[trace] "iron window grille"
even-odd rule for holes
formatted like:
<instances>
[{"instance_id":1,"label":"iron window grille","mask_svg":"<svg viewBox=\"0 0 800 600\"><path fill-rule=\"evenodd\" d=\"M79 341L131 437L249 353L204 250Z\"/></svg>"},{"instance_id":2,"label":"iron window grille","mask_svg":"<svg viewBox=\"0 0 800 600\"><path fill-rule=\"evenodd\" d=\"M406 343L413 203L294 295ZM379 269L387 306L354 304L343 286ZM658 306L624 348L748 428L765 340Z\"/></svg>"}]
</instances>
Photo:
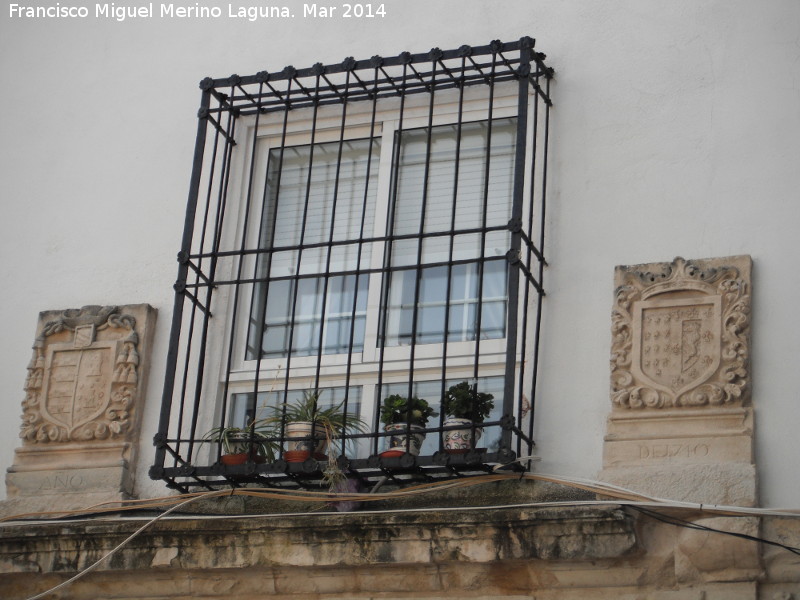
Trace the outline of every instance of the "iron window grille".
<instances>
[{"instance_id":1,"label":"iron window grille","mask_svg":"<svg viewBox=\"0 0 800 600\"><path fill-rule=\"evenodd\" d=\"M306 390L322 390L320 404L341 406L346 415L368 421L367 433L350 432L333 443L339 465L361 481L432 479L489 471L499 465L522 469L517 459L531 454L541 315L547 154L552 70L527 36L518 41L361 60L347 58L340 64L203 80L193 167L181 249L165 381L152 477L182 491L248 483L276 486L315 486L325 465L313 457L299 464L284 461L285 422L274 440L282 447L275 461L221 465L222 448L203 435L212 427L251 426L268 406L283 407ZM380 456L387 438L378 419L380 402L389 394L424 397L435 407L449 386L462 381L495 395L495 408L484 424L486 446L459 455L442 451L443 413L429 422L421 455Z\"/></svg>"}]
</instances>

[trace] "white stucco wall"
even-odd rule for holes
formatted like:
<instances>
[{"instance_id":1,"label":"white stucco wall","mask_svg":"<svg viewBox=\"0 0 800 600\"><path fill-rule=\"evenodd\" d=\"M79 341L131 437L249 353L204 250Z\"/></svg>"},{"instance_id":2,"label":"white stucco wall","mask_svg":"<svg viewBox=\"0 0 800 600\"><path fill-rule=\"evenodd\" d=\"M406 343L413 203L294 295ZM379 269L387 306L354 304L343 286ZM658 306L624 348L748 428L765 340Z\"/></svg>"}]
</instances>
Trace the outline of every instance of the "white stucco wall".
<instances>
[{"instance_id":1,"label":"white stucco wall","mask_svg":"<svg viewBox=\"0 0 800 600\"><path fill-rule=\"evenodd\" d=\"M800 4L795 0L604 0L386 0L383 20L303 19L300 1L286 0L298 15L295 19L252 22L227 18L203 20L10 19L6 3L0 16L0 267L2 330L0 344L0 468L10 467L16 445L23 385L38 311L94 304L150 303L160 310L144 424L138 491L143 496L162 495L164 486L147 478L159 405L184 207L188 188L201 78L336 62L349 55L358 58L515 39L530 34L557 70L551 126L547 290L536 435L542 471L591 478L599 471L608 399L611 297L614 265L750 253L754 258L753 389L762 505L800 507L800 409L800 331L795 300L800 296L796 242L800 219Z\"/></svg>"}]
</instances>

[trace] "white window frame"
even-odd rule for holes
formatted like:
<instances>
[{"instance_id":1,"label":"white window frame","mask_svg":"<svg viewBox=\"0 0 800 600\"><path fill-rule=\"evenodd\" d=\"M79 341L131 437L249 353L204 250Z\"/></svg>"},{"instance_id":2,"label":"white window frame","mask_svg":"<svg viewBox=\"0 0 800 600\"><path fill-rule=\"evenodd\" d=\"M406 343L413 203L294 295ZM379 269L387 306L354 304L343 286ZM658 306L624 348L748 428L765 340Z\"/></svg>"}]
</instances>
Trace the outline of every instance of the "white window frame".
<instances>
[{"instance_id":1,"label":"white window frame","mask_svg":"<svg viewBox=\"0 0 800 600\"><path fill-rule=\"evenodd\" d=\"M235 394L283 390L287 357L261 359L258 380L255 384L257 360L245 359L253 284L242 285L235 307L229 290L220 290L215 298L216 314L225 313L225 319L218 319L210 334L211 345L233 349L229 371L225 359L208 363L207 382L222 392L226 386L228 410ZM267 125L248 125L246 137L232 157L228 212L224 235L240 246L243 234L250 241L257 240L261 225L260 202L266 181L264 176L270 149L282 143L282 124L276 121ZM381 311L381 281L385 246L383 242L375 242L371 254L370 268L377 271L370 275L363 352L353 353L349 383L345 376L348 354L321 354L319 389L348 386L362 388L360 417L368 423L373 422L380 353L378 334ZM374 135L382 140L377 181L378 185L372 235L377 238L384 236L391 199L392 149L400 123L397 118L397 100L381 100L376 113ZM462 123L516 117L518 112L518 83L496 85L490 116L485 89L472 88L465 89L461 118ZM403 110L402 130L457 123L458 117L458 100L456 92L438 92L434 118L429 121L427 96L409 97ZM447 344L447 379L472 379L476 341L452 341ZM442 343L415 345L414 380L442 380ZM505 375L507 337L480 340L481 361L479 378ZM408 382L410 346L385 346L383 350L382 384ZM288 390L313 389L318 355L291 356ZM320 108L314 128L315 143L338 141L341 134L341 105ZM349 104L344 140L369 138L372 102ZM284 146L310 144L312 132L311 108L292 111ZM243 227L249 191L247 177L254 147L260 155L252 172L261 176L255 183L250 199L252 204L246 232ZM243 274L255 272L254 255L244 259ZM532 139L532 122L528 119L528 140ZM531 159L529 149L526 158L526 173ZM219 274L234 277L232 265L229 272ZM536 101L531 91L528 103ZM525 177L526 196L530 184ZM526 308L518 303L520 314ZM516 361L522 361L518 348ZM439 398L428 400L438 405ZM253 135L259 138L253 145ZM219 397L218 407L224 403Z\"/></svg>"}]
</instances>

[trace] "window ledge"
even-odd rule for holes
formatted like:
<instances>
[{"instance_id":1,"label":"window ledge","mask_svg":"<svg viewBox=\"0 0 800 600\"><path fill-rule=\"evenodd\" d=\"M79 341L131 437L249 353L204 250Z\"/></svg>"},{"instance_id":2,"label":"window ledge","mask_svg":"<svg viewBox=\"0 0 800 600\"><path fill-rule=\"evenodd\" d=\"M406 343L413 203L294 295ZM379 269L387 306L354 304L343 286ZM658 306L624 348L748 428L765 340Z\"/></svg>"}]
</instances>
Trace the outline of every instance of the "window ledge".
<instances>
[{"instance_id":1,"label":"window ledge","mask_svg":"<svg viewBox=\"0 0 800 600\"><path fill-rule=\"evenodd\" d=\"M132 571L169 567L183 569L218 569L250 567L358 566L372 564L423 564L463 561L478 563L527 559L585 561L616 558L633 552L637 545L633 519L617 505L582 507L515 507L491 509L432 509L403 512L366 512L244 517L186 518L159 521L100 566L99 570ZM7 526L0 531L0 571L7 573L63 573L79 571L95 562L140 527L145 519L127 520L95 520L72 523L30 523Z\"/></svg>"}]
</instances>

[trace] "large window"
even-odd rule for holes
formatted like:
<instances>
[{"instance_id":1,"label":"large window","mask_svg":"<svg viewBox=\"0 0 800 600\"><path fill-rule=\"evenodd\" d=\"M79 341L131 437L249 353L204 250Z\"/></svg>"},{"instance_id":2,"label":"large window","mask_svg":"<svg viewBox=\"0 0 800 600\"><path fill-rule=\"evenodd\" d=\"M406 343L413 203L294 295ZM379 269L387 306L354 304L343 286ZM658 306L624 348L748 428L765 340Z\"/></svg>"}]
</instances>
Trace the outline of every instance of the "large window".
<instances>
[{"instance_id":1,"label":"large window","mask_svg":"<svg viewBox=\"0 0 800 600\"><path fill-rule=\"evenodd\" d=\"M537 343L542 296L544 197L550 71L528 37L517 42L373 59L304 69L204 81L197 147L181 260L156 464L152 474L179 486L214 485L248 473L253 480L287 482L314 475L314 468L254 464L234 471L220 465L203 432L214 427L242 427L314 390L321 392L320 408L340 405L369 428L352 439L349 467L363 478L385 476L400 465L380 458L385 436L379 419L380 403L389 395L424 397L439 414L426 425L429 431L420 456L401 464L405 473L448 475L484 462L504 462L531 449L533 423L529 410L535 392ZM479 458L441 457L441 398L448 387L465 380L496 399Z\"/></svg>"}]
</instances>

